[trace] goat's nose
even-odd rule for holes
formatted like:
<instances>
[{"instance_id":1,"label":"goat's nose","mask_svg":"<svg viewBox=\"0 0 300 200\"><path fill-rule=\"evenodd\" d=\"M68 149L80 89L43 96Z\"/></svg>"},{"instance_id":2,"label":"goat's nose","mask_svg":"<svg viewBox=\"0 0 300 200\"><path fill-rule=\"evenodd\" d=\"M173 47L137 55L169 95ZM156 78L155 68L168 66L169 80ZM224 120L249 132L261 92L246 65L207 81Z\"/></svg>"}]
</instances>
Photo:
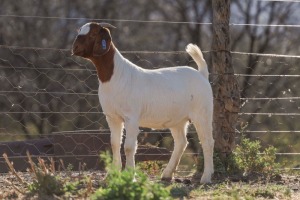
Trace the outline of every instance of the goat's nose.
<instances>
[{"instance_id":1,"label":"goat's nose","mask_svg":"<svg viewBox=\"0 0 300 200\"><path fill-rule=\"evenodd\" d=\"M72 55L81 56L83 55L84 50L80 44L74 44L72 50Z\"/></svg>"}]
</instances>

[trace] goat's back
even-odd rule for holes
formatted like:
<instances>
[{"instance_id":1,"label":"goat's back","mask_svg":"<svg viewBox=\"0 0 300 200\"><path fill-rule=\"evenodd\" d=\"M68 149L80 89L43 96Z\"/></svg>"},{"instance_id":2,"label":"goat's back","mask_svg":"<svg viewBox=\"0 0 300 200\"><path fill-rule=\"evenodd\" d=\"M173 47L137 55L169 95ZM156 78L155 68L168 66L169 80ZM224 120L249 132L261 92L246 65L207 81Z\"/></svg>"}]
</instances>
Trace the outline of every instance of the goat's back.
<instances>
[{"instance_id":1,"label":"goat's back","mask_svg":"<svg viewBox=\"0 0 300 200\"><path fill-rule=\"evenodd\" d=\"M152 128L169 128L183 121L186 121L190 119L190 115L194 113L201 113L206 109L212 109L212 94L211 87L207 79L199 71L187 66L166 68L155 70L147 70L139 68L135 70L131 70L130 81L124 81L125 86L121 89L116 88L109 93L103 95L100 99L104 112L109 115L119 115L117 116L124 119L130 116L134 116L140 120L140 126Z\"/></svg>"}]
</instances>

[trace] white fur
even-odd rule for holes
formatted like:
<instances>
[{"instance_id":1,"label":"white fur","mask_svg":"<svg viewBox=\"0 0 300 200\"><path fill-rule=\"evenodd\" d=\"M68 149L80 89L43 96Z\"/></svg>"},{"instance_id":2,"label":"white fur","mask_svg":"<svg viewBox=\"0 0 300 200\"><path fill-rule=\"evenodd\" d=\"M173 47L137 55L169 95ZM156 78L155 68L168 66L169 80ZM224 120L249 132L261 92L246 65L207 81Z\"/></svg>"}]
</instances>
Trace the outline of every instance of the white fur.
<instances>
[{"instance_id":1,"label":"white fur","mask_svg":"<svg viewBox=\"0 0 300 200\"><path fill-rule=\"evenodd\" d=\"M172 179L173 174L188 143L186 137L187 128L190 120L192 121L197 130L199 138L202 144L205 162L205 167L201 182L206 183L211 181L211 175L213 172L213 150L214 142L212 134L213 97L211 88L208 78L207 66L200 50L196 45L189 44L186 50L197 63L199 70L185 66L152 70L146 70L132 63L126 59L116 50L114 57L114 71L110 81L102 83L100 81L99 92L99 97L102 108L106 116L111 132L111 141L113 153L113 158L114 164L121 169L121 162L120 151L121 139L124 125L126 130L125 150L126 158L126 166L134 168L135 164L134 157L137 146L137 136L139 132L139 127L146 127L158 129L170 128L175 143L174 150L170 160L161 177L167 179Z\"/></svg>"},{"instance_id":2,"label":"white fur","mask_svg":"<svg viewBox=\"0 0 300 200\"><path fill-rule=\"evenodd\" d=\"M89 33L90 29L90 23L88 23L83 26L81 28L78 33L78 35L85 35Z\"/></svg>"}]
</instances>

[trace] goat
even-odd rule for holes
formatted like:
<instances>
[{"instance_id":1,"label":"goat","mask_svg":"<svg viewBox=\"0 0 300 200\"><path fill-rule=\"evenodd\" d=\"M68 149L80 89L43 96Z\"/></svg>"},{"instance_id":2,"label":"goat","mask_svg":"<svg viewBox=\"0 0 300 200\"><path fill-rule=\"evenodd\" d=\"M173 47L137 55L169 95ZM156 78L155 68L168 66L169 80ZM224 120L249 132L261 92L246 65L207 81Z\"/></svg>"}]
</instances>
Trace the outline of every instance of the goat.
<instances>
[{"instance_id":1,"label":"goat","mask_svg":"<svg viewBox=\"0 0 300 200\"><path fill-rule=\"evenodd\" d=\"M192 68L187 66L181 66L151 70L144 69L134 64L122 56L113 43L110 30L115 27L107 23L99 23L91 22L82 26L73 44L72 51L73 55L79 56L89 60L95 65L99 81L99 88L98 93L100 102L111 132L111 143L113 155L113 164L120 170L122 166L120 152L123 130L125 126L126 132L126 137L124 147L126 158L126 167L135 168L135 162L134 157L137 147L137 138L139 131L139 127L146 127L156 129L164 129L169 128L174 139L174 148L169 162L163 172L161 178L168 181L172 180L174 172L179 164L181 157L188 143L186 138L187 128L191 121L195 126L202 145L204 157L204 172L201 178L201 183L209 183L214 170L213 165L213 155L214 141L212 133L213 97L211 86L208 80L208 74L207 65L198 46L191 44L187 45L186 49L187 53L191 56L198 66L198 70Z\"/></svg>"}]
</instances>

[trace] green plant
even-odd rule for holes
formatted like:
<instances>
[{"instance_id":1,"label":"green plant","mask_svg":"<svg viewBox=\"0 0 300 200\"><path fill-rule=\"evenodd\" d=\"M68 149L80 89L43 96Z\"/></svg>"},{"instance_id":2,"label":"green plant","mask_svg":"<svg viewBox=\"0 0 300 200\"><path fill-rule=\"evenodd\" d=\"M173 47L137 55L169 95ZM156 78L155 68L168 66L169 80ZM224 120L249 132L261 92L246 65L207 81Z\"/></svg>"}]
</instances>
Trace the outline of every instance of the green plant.
<instances>
[{"instance_id":1,"label":"green plant","mask_svg":"<svg viewBox=\"0 0 300 200\"><path fill-rule=\"evenodd\" d=\"M152 199L156 200L163 199L169 199L169 191L160 184L149 181L146 175L136 170L128 169L121 172L113 167L111 163L111 158L108 153L105 153L100 156L106 164L106 168L108 173L106 180L107 183L105 188L99 188L91 197L91 199L112 200L116 199L120 200L124 199L125 200L148 200Z\"/></svg>"},{"instance_id":2,"label":"green plant","mask_svg":"<svg viewBox=\"0 0 300 200\"><path fill-rule=\"evenodd\" d=\"M57 176L51 175L53 174L44 173L43 171L37 170L36 173L36 179L30 184L28 186L29 191L33 193L36 193L48 195L59 195L57 196L64 194L64 188L62 180Z\"/></svg>"},{"instance_id":3,"label":"green plant","mask_svg":"<svg viewBox=\"0 0 300 200\"><path fill-rule=\"evenodd\" d=\"M68 193L72 192L71 193L77 190L79 185L80 185L81 181L66 181L63 186L63 191L66 192L70 192Z\"/></svg>"},{"instance_id":4,"label":"green plant","mask_svg":"<svg viewBox=\"0 0 300 200\"><path fill-rule=\"evenodd\" d=\"M256 140L257 141L250 141L250 139L244 138L242 138L241 143L241 144L237 146L233 153L234 159L235 164L236 163L237 167L245 173L247 174L252 173L268 174L269 175L273 174L278 171L277 170L279 166L278 163L275 162L276 158L276 148L272 146L271 146L267 148L262 151L261 149L262 149L260 141Z\"/></svg>"},{"instance_id":5,"label":"green plant","mask_svg":"<svg viewBox=\"0 0 300 200\"><path fill-rule=\"evenodd\" d=\"M151 176L156 176L160 175L160 174L162 170L163 162L161 161L146 161L138 163L138 165L137 165L139 169L140 170L147 174Z\"/></svg>"},{"instance_id":6,"label":"green plant","mask_svg":"<svg viewBox=\"0 0 300 200\"><path fill-rule=\"evenodd\" d=\"M15 190L22 194L27 195L31 195L38 194L42 196L46 195L49 196L60 196L66 194L72 193L76 193L79 184L84 184L88 186L90 185L88 181L84 182L85 181L72 181L68 178L64 178L64 179L55 172L55 164L53 159L50 159L50 163L48 164L42 158L37 158L38 162L37 164L34 163L30 154L27 151L27 156L30 167L28 171L32 177L32 182L28 183L23 180L15 170L12 163L9 160L7 154L2 154L11 172L17 179L19 183L29 191L29 193L22 190L11 182L10 183L7 179L6 182L13 186ZM89 187L86 189L90 191Z\"/></svg>"},{"instance_id":7,"label":"green plant","mask_svg":"<svg viewBox=\"0 0 300 200\"><path fill-rule=\"evenodd\" d=\"M28 188L31 193L38 193L44 195L60 195L64 194L64 186L63 182L60 177L59 177L54 174L55 170L54 163L50 163L53 165L47 165L43 159L39 158L38 157L38 162L37 166L33 161L28 151L27 153L28 161L29 161L30 167L29 171L34 175L35 179L33 179L33 183L29 184Z\"/></svg>"},{"instance_id":8,"label":"green plant","mask_svg":"<svg viewBox=\"0 0 300 200\"><path fill-rule=\"evenodd\" d=\"M231 167L232 158L231 154L230 156L226 158L226 162L223 160L221 158L219 153L215 151L213 155L214 165L214 173L217 174L225 174L228 172L229 164ZM196 169L197 173L202 173L204 169L204 159L203 154L201 154L194 159L196 164Z\"/></svg>"},{"instance_id":9,"label":"green plant","mask_svg":"<svg viewBox=\"0 0 300 200\"><path fill-rule=\"evenodd\" d=\"M69 172L73 171L74 167L71 163L69 163L66 170Z\"/></svg>"}]
</instances>

